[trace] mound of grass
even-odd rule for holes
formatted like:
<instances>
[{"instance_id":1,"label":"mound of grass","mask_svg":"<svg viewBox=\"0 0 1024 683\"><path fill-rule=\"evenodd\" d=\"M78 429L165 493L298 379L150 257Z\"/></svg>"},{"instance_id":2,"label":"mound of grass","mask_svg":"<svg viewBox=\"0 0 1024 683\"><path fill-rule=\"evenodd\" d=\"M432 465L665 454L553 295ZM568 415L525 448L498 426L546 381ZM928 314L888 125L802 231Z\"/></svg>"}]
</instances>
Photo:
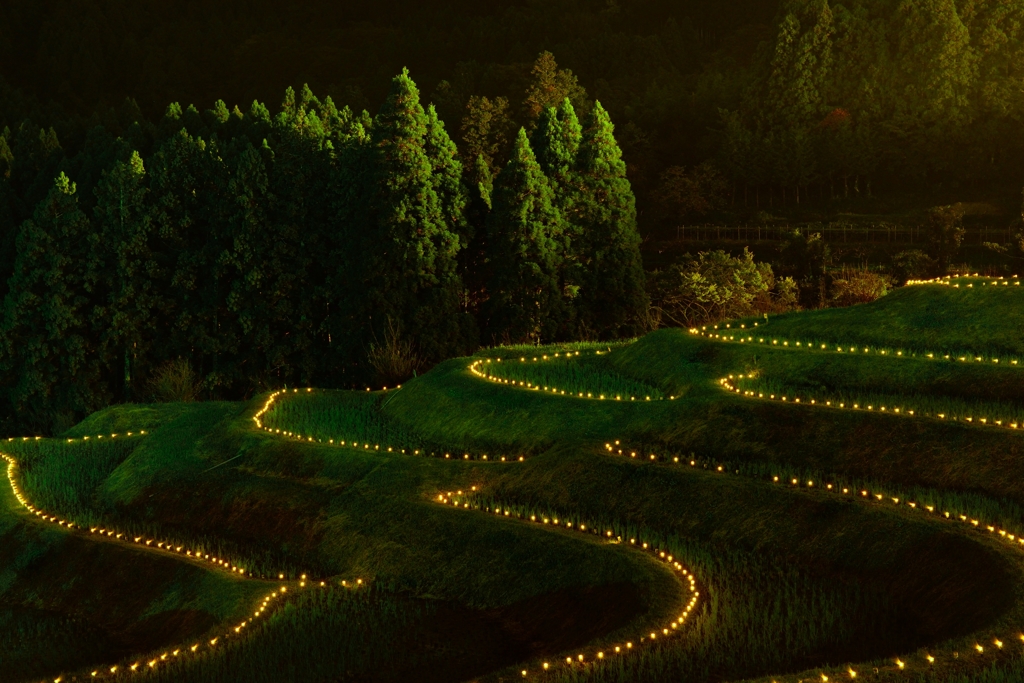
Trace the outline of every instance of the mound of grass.
<instances>
[{"instance_id":1,"label":"mound of grass","mask_svg":"<svg viewBox=\"0 0 1024 683\"><path fill-rule=\"evenodd\" d=\"M474 372L487 379L515 388L542 391L574 398L621 400L661 400L663 396L657 387L625 377L610 371L606 363L602 363L602 350L582 355L578 351L570 355L563 355L556 351L554 355L546 354L514 357L488 357L473 366Z\"/></svg>"},{"instance_id":2,"label":"mound of grass","mask_svg":"<svg viewBox=\"0 0 1024 683\"><path fill-rule=\"evenodd\" d=\"M6 450L19 458L22 488L37 507L55 512L86 527L100 523L105 509L97 502L97 490L121 463L128 458L144 436L102 440L94 439L70 442L66 439L49 439L36 442L12 442Z\"/></svg>"},{"instance_id":3,"label":"mound of grass","mask_svg":"<svg viewBox=\"0 0 1024 683\"><path fill-rule=\"evenodd\" d=\"M138 652L206 634L226 620L240 618L255 602L256 582L247 582L171 558L108 542L98 542L81 534L69 534L56 526L41 525L20 507L9 490L0 491L0 622L5 626L0 632L0 681L11 682L56 677L60 672L99 667Z\"/></svg>"},{"instance_id":4,"label":"mound of grass","mask_svg":"<svg viewBox=\"0 0 1024 683\"><path fill-rule=\"evenodd\" d=\"M903 287L872 303L837 309L827 309L777 315L768 319L736 321L732 326L745 325L749 329L757 321L759 333L794 340L951 355L957 357L974 353L989 358L1016 359L1024 363L1024 337L1020 332L1024 327L1024 285L991 286L992 278L964 279L959 288L935 284Z\"/></svg>"},{"instance_id":5,"label":"mound of grass","mask_svg":"<svg viewBox=\"0 0 1024 683\"><path fill-rule=\"evenodd\" d=\"M266 429L305 440L311 439L336 446L360 449L365 451L401 453L431 457L451 457L460 458L467 454L462 444L439 438L427 438L391 419L381 410L401 389L394 389L389 392L332 391L328 392L308 390L282 393L262 417L263 424ZM487 448L478 443L477 450L471 457L483 457Z\"/></svg>"}]
</instances>

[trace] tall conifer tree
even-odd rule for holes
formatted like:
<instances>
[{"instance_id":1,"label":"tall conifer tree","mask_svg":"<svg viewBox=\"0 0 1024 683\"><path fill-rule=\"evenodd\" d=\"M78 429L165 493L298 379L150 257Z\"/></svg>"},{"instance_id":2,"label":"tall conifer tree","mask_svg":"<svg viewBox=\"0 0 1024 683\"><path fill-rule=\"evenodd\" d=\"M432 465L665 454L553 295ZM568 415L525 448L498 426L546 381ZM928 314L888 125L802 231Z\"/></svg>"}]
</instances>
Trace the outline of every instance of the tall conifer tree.
<instances>
[{"instance_id":1,"label":"tall conifer tree","mask_svg":"<svg viewBox=\"0 0 1024 683\"><path fill-rule=\"evenodd\" d=\"M535 342L552 340L560 335L564 329L567 312L560 281L560 272L565 245L565 228L551 188L536 159L524 129L520 129L511 159L495 181L492 210L488 222L487 246L492 273L488 311L490 334L499 342Z\"/></svg>"},{"instance_id":2,"label":"tall conifer tree","mask_svg":"<svg viewBox=\"0 0 1024 683\"><path fill-rule=\"evenodd\" d=\"M569 98L565 98L557 107L546 107L538 119L536 127L531 136L530 141L540 167L556 189L571 184L570 178L582 138L582 129L573 106Z\"/></svg>"},{"instance_id":3,"label":"tall conifer tree","mask_svg":"<svg viewBox=\"0 0 1024 683\"><path fill-rule=\"evenodd\" d=\"M230 204L227 199L227 186L230 175L215 145L181 130L163 143L153 159L150 185L154 227L159 236L159 248L154 257L160 266L161 287L173 305L166 313L168 334L159 341L159 359L189 358L210 388L230 384L235 370L230 364L230 357L236 351L239 337L227 308L228 282L224 255L230 247Z\"/></svg>"},{"instance_id":4,"label":"tall conifer tree","mask_svg":"<svg viewBox=\"0 0 1024 683\"><path fill-rule=\"evenodd\" d=\"M159 333L158 311L165 306L164 298L166 294L158 289L160 283L154 278L159 267L153 258L152 247L153 234L144 164L138 152L133 152L127 162L119 161L103 175L95 190L96 198L95 214L98 238L92 244L93 261L102 269L100 288L105 300L98 302L93 321L103 327L100 354L113 369L122 368L120 383L115 372L115 386L121 386L124 401L142 398L133 388L135 369L140 360L144 366L150 359L151 348Z\"/></svg>"},{"instance_id":5,"label":"tall conifer tree","mask_svg":"<svg viewBox=\"0 0 1024 683\"><path fill-rule=\"evenodd\" d=\"M373 337L382 338L391 325L415 345L420 356L427 360L439 360L457 352L464 344L463 336L465 321L459 310L459 298L462 288L456 265L461 239L445 215L427 148L428 119L420 103L418 90L406 70L392 80L391 91L373 124L369 212L361 256L365 293L363 311Z\"/></svg>"},{"instance_id":6,"label":"tall conifer tree","mask_svg":"<svg viewBox=\"0 0 1024 683\"><path fill-rule=\"evenodd\" d=\"M269 376L271 370L284 370L285 380L296 381L289 373L291 303L288 298L298 286L290 246L282 243L272 216L276 201L270 190L267 170L261 152L270 157L269 147L259 150L249 144L239 156L234 176L229 183L229 194L234 203L231 247L225 257L230 264L228 308L236 317L243 339L239 352L240 360L248 366L247 380L253 388L264 388L275 381Z\"/></svg>"},{"instance_id":7,"label":"tall conifer tree","mask_svg":"<svg viewBox=\"0 0 1024 683\"><path fill-rule=\"evenodd\" d=\"M75 184L61 172L44 200L36 207L33 217L22 224L17 243L17 256L8 294L5 298L0 364L10 406L25 428L42 431L61 431L109 402L110 397L97 353L97 343L92 333L90 317L94 302L89 299L97 280L89 256L90 221L78 206Z\"/></svg>"},{"instance_id":8,"label":"tall conifer tree","mask_svg":"<svg viewBox=\"0 0 1024 683\"><path fill-rule=\"evenodd\" d=\"M578 323L584 332L602 338L638 334L642 329L648 303L644 285L644 273L639 249L640 239L637 231L635 201L621 153L613 134L614 126L600 103L596 103L585 127L576 165L576 174L579 184L578 215L583 231L576 240L574 249L580 266L580 291L576 303Z\"/></svg>"},{"instance_id":9,"label":"tall conifer tree","mask_svg":"<svg viewBox=\"0 0 1024 683\"><path fill-rule=\"evenodd\" d=\"M448 230L459 235L462 241L461 248L465 248L471 236L468 231L470 227L467 221L466 212L469 197L463 182L463 164L459 158L456 146L446 131L444 124L438 117L434 105L429 105L426 111L426 127L424 139L424 150L430 163L435 192L439 200L443 217Z\"/></svg>"}]
</instances>

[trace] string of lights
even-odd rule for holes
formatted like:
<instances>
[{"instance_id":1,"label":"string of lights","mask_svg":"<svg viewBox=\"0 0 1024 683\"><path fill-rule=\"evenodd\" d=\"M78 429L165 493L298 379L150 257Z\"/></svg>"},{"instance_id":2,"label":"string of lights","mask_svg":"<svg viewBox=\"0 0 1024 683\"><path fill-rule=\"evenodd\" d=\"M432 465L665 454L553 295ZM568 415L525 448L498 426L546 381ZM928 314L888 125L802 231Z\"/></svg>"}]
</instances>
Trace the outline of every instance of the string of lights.
<instances>
[{"instance_id":1,"label":"string of lights","mask_svg":"<svg viewBox=\"0 0 1024 683\"><path fill-rule=\"evenodd\" d=\"M133 535L125 531L103 526L91 526L87 529L89 534L101 536L114 541L135 545L162 552L183 556L196 561L206 563L240 576L247 576L247 570L224 558L216 557L197 549L192 549L167 540ZM31 503L19 485L16 476L18 464L14 457L5 453L0 453L0 457L7 461L7 477L15 497L21 506L42 520L71 530L78 529L84 533L85 529L80 525L59 515L40 509Z\"/></svg>"},{"instance_id":2,"label":"string of lights","mask_svg":"<svg viewBox=\"0 0 1024 683\"><path fill-rule=\"evenodd\" d=\"M664 397L645 395L644 397L607 394L590 392L573 392L553 386L535 384L531 381L510 379L491 374L486 370L486 366L495 363L502 363L502 358L484 358L475 360L469 367L470 372L476 377L515 388L548 393L554 396L564 396L570 398L599 400L638 401L666 400ZM578 356L581 352L577 351L573 353L546 355L531 358L521 357L517 360L521 363L539 363ZM594 355L602 355L609 352L596 351ZM675 400L676 396L670 396L667 400ZM515 359L508 363L514 365Z\"/></svg>"},{"instance_id":3,"label":"string of lights","mask_svg":"<svg viewBox=\"0 0 1024 683\"><path fill-rule=\"evenodd\" d=\"M1008 278L1004 276L998 277L989 277L986 279L975 272L974 274L950 275L929 279L913 279L905 281L907 286L936 284L950 286L958 289L961 285L958 280L968 278L975 279L982 278L981 286L1010 286L1008 285L1020 286L1020 280L1018 275L1014 275ZM973 288L974 283L968 283L963 286L969 288Z\"/></svg>"},{"instance_id":4,"label":"string of lights","mask_svg":"<svg viewBox=\"0 0 1024 683\"><path fill-rule=\"evenodd\" d=\"M724 331L731 328L731 324L726 324L721 334L713 331L720 328L716 324L710 332L707 328L690 328L689 333L719 342L733 342L743 344L761 344L793 350L855 354L872 354L900 358L926 358L930 360L947 360L957 362L990 362L995 365L1016 366L1020 365L1020 360L985 356L981 354L946 354L931 352L915 353L861 345L825 343L784 339L773 337L745 336L734 333L730 334ZM745 325L740 325L740 329L745 329Z\"/></svg>"},{"instance_id":5,"label":"string of lights","mask_svg":"<svg viewBox=\"0 0 1024 683\"><path fill-rule=\"evenodd\" d=\"M499 456L491 457L487 454L473 454L465 451L461 456L455 453L447 452L443 453L408 447L391 446L374 443L344 439L324 439L267 426L264 423L263 418L271 409L279 397L292 393L299 393L299 389L292 389L290 393L288 390L279 390L270 394L263 405L252 418L257 428L268 433L297 440L297 441L325 445L351 448L368 452L382 452L407 455L438 457L459 460L475 460L493 462L524 462L525 456ZM306 388L303 393L313 393L313 388Z\"/></svg>"},{"instance_id":6,"label":"string of lights","mask_svg":"<svg viewBox=\"0 0 1024 683\"><path fill-rule=\"evenodd\" d=\"M690 328L689 332L694 335L718 341L745 344L761 344L795 350L852 354L872 354L900 358L912 358L969 363L989 363L999 366L1020 366L1024 361L1018 358L987 356L981 353L947 353L932 351L908 351L858 344L798 340L752 334L760 327L758 322L754 322L749 328L744 322L733 328L733 323L717 325ZM962 276L946 276L945 278L933 280L908 281L908 285L927 285L940 284L960 288L960 283L951 283L951 279ZM1020 283L1019 276L1015 275L1010 278L996 278L982 285L1009 286L1011 281L1017 287ZM965 288L972 288L974 283L968 283Z\"/></svg>"},{"instance_id":7,"label":"string of lights","mask_svg":"<svg viewBox=\"0 0 1024 683\"><path fill-rule=\"evenodd\" d=\"M663 562L682 579L689 593L689 597L676 618L659 630L653 630L639 638L638 644L652 643L678 633L686 621L695 611L700 594L698 590L695 576L676 558L669 553L637 538L626 539L610 530L601 531L600 527L580 522L574 523L555 516L551 517L525 514L503 506L486 505L475 500L482 492L475 485L468 491L451 491L439 493L434 501L463 510L476 510L531 523L600 536L612 543L627 543ZM535 674L540 675L560 666L567 667L580 667L634 652L634 642L628 641L596 649L587 649L574 656L567 656L563 662L541 662L539 670L522 669L521 674L523 678L529 678Z\"/></svg>"},{"instance_id":8,"label":"string of lights","mask_svg":"<svg viewBox=\"0 0 1024 683\"><path fill-rule=\"evenodd\" d=\"M1010 547L1024 552L1024 538L1019 531L1015 532L982 521L978 515L970 515L943 510L939 512L935 506L920 503L881 491L865 489L853 489L827 482L823 483L812 480L778 474L770 476L770 483L794 489L803 489L828 495L834 495L875 505L896 506L905 511L922 513L933 519L961 524L1004 542ZM613 455L623 456L647 462L665 463L707 470L712 473L741 475L739 470L731 472L722 464L704 464L693 458L689 459L636 450L623 446L620 440L603 444L605 451ZM986 651L1002 651L1007 642L1020 642L1024 647L1024 630L1008 635L989 634L978 638L969 654L984 655ZM945 661L950 663L962 661L960 651L938 652L927 651L920 654L921 664L931 670ZM834 676L855 679L860 672L851 666L844 671L819 671L822 682L836 680ZM904 655L907 661L898 657L894 659L889 671L900 672L905 671L908 663L913 661L915 655ZM985 645L980 641L990 639L992 644ZM877 667L872 673L879 674Z\"/></svg>"},{"instance_id":9,"label":"string of lights","mask_svg":"<svg viewBox=\"0 0 1024 683\"><path fill-rule=\"evenodd\" d=\"M976 425L999 427L1017 431L1022 425L1013 419L1001 419L986 417L965 416L961 418L945 412L927 412L903 406L876 405L872 403L826 400L780 394L761 392L741 389L736 383L741 380L755 378L752 374L738 374L719 379L718 383L723 389L746 398L770 401L776 401L842 410L846 410L876 412L905 417L932 418L941 420L960 421Z\"/></svg>"},{"instance_id":10,"label":"string of lights","mask_svg":"<svg viewBox=\"0 0 1024 683\"><path fill-rule=\"evenodd\" d=\"M182 646L158 655L135 656L131 663L121 663L90 671L90 678L97 679L110 678L129 673L140 673L174 661L181 657L198 654L215 648L225 639L240 635L257 619L264 617L269 609L282 603L289 589L287 583L264 596L251 615L234 625L226 632L211 639L194 642L190 647ZM106 540L125 543L153 551L173 553L178 560L186 558L204 563L204 567L227 570L239 578L254 578L244 569L224 559L167 542L140 536L132 537L116 530L103 527L89 527L88 534L101 536ZM78 530L85 534L85 529L74 522L40 509L31 503L19 485L16 474L18 466L17 460L11 455L0 452L0 456L7 464L7 478L15 498L22 507L43 521L54 524L69 530ZM302 574L298 581L291 581L293 591L316 586L317 582ZM342 580L338 584L344 588L355 589L363 587L363 579L354 581ZM53 678L54 683L63 683L64 675ZM328 581L319 581L319 587L328 588ZM285 581L285 576L282 572L278 577L279 581ZM41 437L33 437L32 441L38 441ZM116 433L109 438L117 438Z\"/></svg>"}]
</instances>

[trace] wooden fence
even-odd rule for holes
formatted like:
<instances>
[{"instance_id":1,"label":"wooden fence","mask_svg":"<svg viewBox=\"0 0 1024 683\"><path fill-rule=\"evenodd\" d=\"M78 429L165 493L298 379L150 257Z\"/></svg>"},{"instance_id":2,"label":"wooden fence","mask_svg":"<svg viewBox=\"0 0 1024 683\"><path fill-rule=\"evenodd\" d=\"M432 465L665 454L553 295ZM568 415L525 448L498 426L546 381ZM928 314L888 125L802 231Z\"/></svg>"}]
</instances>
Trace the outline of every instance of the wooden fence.
<instances>
[{"instance_id":1,"label":"wooden fence","mask_svg":"<svg viewBox=\"0 0 1024 683\"><path fill-rule=\"evenodd\" d=\"M676 237L678 241L732 241L747 242L768 241L783 241L797 228L812 233L820 233L825 241L840 243L889 243L926 244L929 240L926 228L919 226L898 226L894 225L862 226L833 224L829 225L807 226L750 225L738 226L698 225L677 226ZM972 226L965 229L963 244L979 244L986 242L1005 244L1011 240L1011 231L1009 227L1003 228L980 226Z\"/></svg>"}]
</instances>

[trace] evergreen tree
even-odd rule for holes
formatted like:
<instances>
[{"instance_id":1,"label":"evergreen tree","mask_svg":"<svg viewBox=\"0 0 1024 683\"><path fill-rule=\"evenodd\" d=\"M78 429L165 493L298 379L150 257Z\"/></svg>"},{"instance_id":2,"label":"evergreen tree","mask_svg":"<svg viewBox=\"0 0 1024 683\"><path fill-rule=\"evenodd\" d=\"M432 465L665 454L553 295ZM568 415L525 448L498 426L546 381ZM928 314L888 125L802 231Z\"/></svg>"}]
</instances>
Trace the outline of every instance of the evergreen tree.
<instances>
[{"instance_id":1,"label":"evergreen tree","mask_svg":"<svg viewBox=\"0 0 1024 683\"><path fill-rule=\"evenodd\" d=\"M110 170L104 173L95 190L96 202L94 212L97 230L91 245L93 262L100 272L98 290L102 295L93 314L94 325L100 337L100 357L113 369L123 368L116 386L121 386L124 400L129 401L142 397L134 387L135 368L140 364L145 368L151 358L151 348L162 331L158 326L157 312L163 305L165 294L157 289L151 243L154 237L149 207L144 164L138 152L133 152L127 162L116 162Z\"/></svg>"},{"instance_id":2,"label":"evergreen tree","mask_svg":"<svg viewBox=\"0 0 1024 683\"><path fill-rule=\"evenodd\" d=\"M272 222L275 200L271 192L264 156L271 156L267 146L261 152L249 144L238 158L235 174L229 183L229 194L234 204L231 246L224 258L229 264L230 289L227 299L228 309L235 315L243 338L240 348L240 360L249 367L246 378L251 388L262 389L274 383L270 376L272 370L285 371L285 380L296 381L289 373L291 363L289 339L292 297L299 303L295 290L299 285L291 245L282 243L283 225Z\"/></svg>"},{"instance_id":3,"label":"evergreen tree","mask_svg":"<svg viewBox=\"0 0 1024 683\"><path fill-rule=\"evenodd\" d=\"M406 70L392 80L391 90L373 125L369 210L362 248L362 281L365 293L363 311L370 335L363 343L368 348L372 338L382 338L391 325L414 344L422 359L435 361L448 357L466 346L464 337L466 321L459 311L459 298L463 288L455 264L462 240L445 214L444 202L438 194L426 141L428 120L419 100L419 92Z\"/></svg>"},{"instance_id":4,"label":"evergreen tree","mask_svg":"<svg viewBox=\"0 0 1024 683\"><path fill-rule=\"evenodd\" d=\"M167 331L154 355L161 360L180 358L190 359L210 389L231 384L240 369L232 367L230 360L238 345L239 334L227 309L228 282L224 255L230 247L230 203L226 199L229 175L215 145L182 130L163 143L153 159L150 186L154 226L160 241L154 255L160 279L155 289L166 293L169 306L164 313L166 323L156 327Z\"/></svg>"},{"instance_id":5,"label":"evergreen tree","mask_svg":"<svg viewBox=\"0 0 1024 683\"><path fill-rule=\"evenodd\" d=\"M0 178L9 180L11 176L11 172L14 164L14 159L13 154L7 142L7 137L9 134L9 129L4 128L3 134L0 134Z\"/></svg>"},{"instance_id":6,"label":"evergreen tree","mask_svg":"<svg viewBox=\"0 0 1024 683\"><path fill-rule=\"evenodd\" d=\"M928 126L964 123L970 116L970 84L975 78L978 60L970 44L970 35L960 18L955 0L907 0L900 4L899 10L894 16L894 34L898 36L900 59L894 66L893 93L900 93L895 100L898 119L904 119L903 126L918 120Z\"/></svg>"},{"instance_id":7,"label":"evergreen tree","mask_svg":"<svg viewBox=\"0 0 1024 683\"><path fill-rule=\"evenodd\" d=\"M331 114L307 86L303 86L293 106L288 107L287 100L293 96L286 93L286 110L291 112L290 116L279 115L274 122L272 140L273 154L264 146L263 154L270 180L269 191L273 198L274 209L263 241L274 246L274 252L267 255L267 265L275 264L273 270L267 272L267 288L274 298L273 319L274 332L267 339L276 349L268 358L276 358L260 374L273 372L277 378L274 382L310 383L325 364L322 339L327 312L324 274L337 265L329 261L330 241L326 227L332 218L328 190L330 182L333 147L330 137Z\"/></svg>"},{"instance_id":8,"label":"evergreen tree","mask_svg":"<svg viewBox=\"0 0 1024 683\"><path fill-rule=\"evenodd\" d=\"M485 301L488 281L486 224L492 207L493 182L490 166L482 154L477 156L476 161L467 173L467 180L469 199L467 206L467 219L471 236L468 246L459 253L459 270L462 275L465 291L464 302L468 310L474 313L480 313L480 306Z\"/></svg>"},{"instance_id":9,"label":"evergreen tree","mask_svg":"<svg viewBox=\"0 0 1024 683\"><path fill-rule=\"evenodd\" d=\"M472 179L472 185L476 190L475 196L488 211L492 208L492 203L491 198L493 190L493 179L490 166L483 155L479 155L474 163Z\"/></svg>"},{"instance_id":10,"label":"evergreen tree","mask_svg":"<svg viewBox=\"0 0 1024 683\"><path fill-rule=\"evenodd\" d=\"M774 47L770 69L765 85L763 111L769 123L775 128L801 128L818 121L824 114L828 103L830 78L833 60L832 50L833 16L827 1L822 0L805 6L799 16L794 11L786 14L780 24Z\"/></svg>"},{"instance_id":11,"label":"evergreen tree","mask_svg":"<svg viewBox=\"0 0 1024 683\"><path fill-rule=\"evenodd\" d=\"M467 190L463 183L463 165L459 158L457 148L445 130L444 124L438 117L434 105L429 105L426 111L426 128L424 138L424 149L431 166L431 175L434 182L434 190L438 197L447 230L461 236L461 248L465 248L472 235L469 231L470 226L466 218L468 199Z\"/></svg>"},{"instance_id":12,"label":"evergreen tree","mask_svg":"<svg viewBox=\"0 0 1024 683\"><path fill-rule=\"evenodd\" d=\"M475 163L478 157L482 156L489 168L492 177L507 153L508 139L512 122L509 112L509 104L507 98L499 97L492 100L484 96L471 96L465 105L465 113L461 122L461 147L463 163L468 167Z\"/></svg>"},{"instance_id":13,"label":"evergreen tree","mask_svg":"<svg viewBox=\"0 0 1024 683\"><path fill-rule=\"evenodd\" d=\"M495 341L516 343L549 341L561 335L565 327L568 310L563 298L560 276L566 236L562 219L555 202L554 194L536 159L524 129L520 129L511 158L496 180L493 195L493 207L488 224L488 255L492 274L488 307L489 329Z\"/></svg>"},{"instance_id":14,"label":"evergreen tree","mask_svg":"<svg viewBox=\"0 0 1024 683\"><path fill-rule=\"evenodd\" d=\"M566 98L556 107L548 107L541 113L530 139L531 144L541 169L556 188L571 185L569 177L575 163L577 154L582 137L582 129L570 99Z\"/></svg>"},{"instance_id":15,"label":"evergreen tree","mask_svg":"<svg viewBox=\"0 0 1024 683\"><path fill-rule=\"evenodd\" d=\"M184 125L182 119L183 113L179 102L173 102L166 107L165 112L156 128L156 142L158 145L168 138L180 131Z\"/></svg>"},{"instance_id":16,"label":"evergreen tree","mask_svg":"<svg viewBox=\"0 0 1024 683\"><path fill-rule=\"evenodd\" d=\"M373 150L370 140L371 120L365 110L360 117L353 118L345 132L337 136L334 164L329 170L329 182L326 200L330 209L325 250L331 264L324 272L326 308L323 326L329 350L326 371L335 385L350 386L355 380L351 373L358 373L358 364L363 353L365 319L366 273L362 249L370 219L369 206Z\"/></svg>"},{"instance_id":17,"label":"evergreen tree","mask_svg":"<svg viewBox=\"0 0 1024 683\"><path fill-rule=\"evenodd\" d=\"M576 307L579 327L584 333L602 338L634 335L642 332L649 302L645 292L643 267L639 249L640 237L637 231L635 201L618 145L615 140L613 125L601 104L596 102L585 126L576 166L576 176L580 186L577 204L580 225L585 227L573 246L579 265L578 281L580 286Z\"/></svg>"},{"instance_id":18,"label":"evergreen tree","mask_svg":"<svg viewBox=\"0 0 1024 683\"><path fill-rule=\"evenodd\" d=\"M11 184L11 175L14 162L13 155L7 144L6 136L8 132L5 128L4 134L0 136L0 297L7 293L7 281L11 274L15 255L15 244L18 230L17 226L16 203L17 199Z\"/></svg>"},{"instance_id":19,"label":"evergreen tree","mask_svg":"<svg viewBox=\"0 0 1024 683\"><path fill-rule=\"evenodd\" d=\"M544 51L538 57L531 70L531 79L526 92L523 104L523 111L531 126L548 106L559 106L566 98L572 100L576 108L586 112L589 108L586 90L578 82L577 78L571 70L559 69L554 57L549 51Z\"/></svg>"},{"instance_id":20,"label":"evergreen tree","mask_svg":"<svg viewBox=\"0 0 1024 683\"><path fill-rule=\"evenodd\" d=\"M8 294L5 298L0 368L12 412L18 416L24 429L59 432L106 404L110 397L104 378L89 317L93 307L90 298L96 278L90 267L89 243L92 227L87 217L77 206L76 186L62 172L56 179L49 194L36 208L32 219L22 224L17 241L17 256Z\"/></svg>"}]
</instances>

